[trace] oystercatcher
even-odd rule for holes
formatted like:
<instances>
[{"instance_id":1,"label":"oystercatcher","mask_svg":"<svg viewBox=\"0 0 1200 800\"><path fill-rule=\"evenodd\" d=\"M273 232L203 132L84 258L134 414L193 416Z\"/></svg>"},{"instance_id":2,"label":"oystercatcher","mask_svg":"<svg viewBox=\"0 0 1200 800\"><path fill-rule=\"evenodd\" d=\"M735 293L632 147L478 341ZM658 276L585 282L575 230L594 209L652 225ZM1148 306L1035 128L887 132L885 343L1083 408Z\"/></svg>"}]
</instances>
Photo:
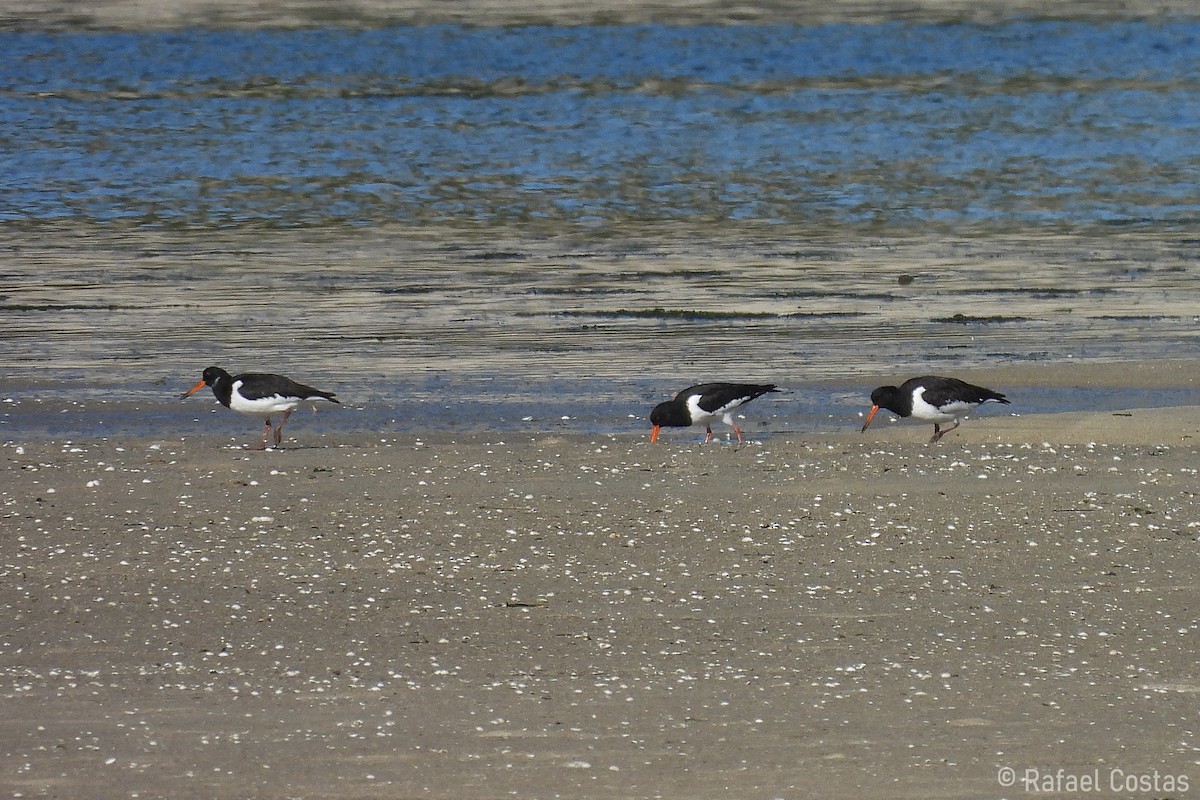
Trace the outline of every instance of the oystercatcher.
<instances>
[{"instance_id":1,"label":"oystercatcher","mask_svg":"<svg viewBox=\"0 0 1200 800\"><path fill-rule=\"evenodd\" d=\"M940 438L960 424L960 418L982 404L989 402L1010 404L1003 394L956 379L936 376L925 376L908 380L899 386L883 386L875 389L871 394L872 406L861 430L865 432L880 408L888 409L903 418L910 417L934 423L934 433L929 443L939 442ZM939 425L952 421L953 425L943 429Z\"/></svg>"},{"instance_id":2,"label":"oystercatcher","mask_svg":"<svg viewBox=\"0 0 1200 800\"><path fill-rule=\"evenodd\" d=\"M296 382L284 376L264 373L248 373L232 376L222 368L212 366L205 369L199 382L188 391L181 395L180 399L187 398L207 385L221 404L237 412L263 418L265 422L262 445L257 449L266 449L272 430L271 415L282 412L283 416L278 425L273 431L275 446L280 445L283 426L292 412L305 400L320 398L339 404L334 393L320 390Z\"/></svg>"},{"instance_id":3,"label":"oystercatcher","mask_svg":"<svg viewBox=\"0 0 1200 800\"><path fill-rule=\"evenodd\" d=\"M705 444L713 438L711 423L721 421L733 429L739 444L743 443L742 432L731 416L737 408L767 393L780 391L772 384L708 383L690 387L678 393L672 400L661 403L653 409L649 418L653 426L650 442L655 443L662 427L686 427L704 423L707 432Z\"/></svg>"}]
</instances>

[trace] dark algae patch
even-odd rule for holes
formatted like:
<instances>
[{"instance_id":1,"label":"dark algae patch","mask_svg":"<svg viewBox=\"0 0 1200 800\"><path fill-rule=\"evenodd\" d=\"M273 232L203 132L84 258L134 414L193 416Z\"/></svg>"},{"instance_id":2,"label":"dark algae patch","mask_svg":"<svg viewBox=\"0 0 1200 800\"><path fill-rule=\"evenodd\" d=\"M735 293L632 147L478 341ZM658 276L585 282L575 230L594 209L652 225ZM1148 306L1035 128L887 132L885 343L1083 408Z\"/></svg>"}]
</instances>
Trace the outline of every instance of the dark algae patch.
<instances>
[{"instance_id":1,"label":"dark algae patch","mask_svg":"<svg viewBox=\"0 0 1200 800\"><path fill-rule=\"evenodd\" d=\"M554 312L554 316L612 319L668 319L702 321L807 318L854 318L864 316L861 312L800 312L783 314L767 312L736 312L654 308L652 309L623 309L607 311L582 311L570 310ZM521 316L536 316L535 312L522 312Z\"/></svg>"},{"instance_id":2,"label":"dark algae patch","mask_svg":"<svg viewBox=\"0 0 1200 800\"><path fill-rule=\"evenodd\" d=\"M935 317L930 322L949 324L982 324L1024 322L1035 321L1030 317L1011 315L967 315L959 313L946 317Z\"/></svg>"}]
</instances>

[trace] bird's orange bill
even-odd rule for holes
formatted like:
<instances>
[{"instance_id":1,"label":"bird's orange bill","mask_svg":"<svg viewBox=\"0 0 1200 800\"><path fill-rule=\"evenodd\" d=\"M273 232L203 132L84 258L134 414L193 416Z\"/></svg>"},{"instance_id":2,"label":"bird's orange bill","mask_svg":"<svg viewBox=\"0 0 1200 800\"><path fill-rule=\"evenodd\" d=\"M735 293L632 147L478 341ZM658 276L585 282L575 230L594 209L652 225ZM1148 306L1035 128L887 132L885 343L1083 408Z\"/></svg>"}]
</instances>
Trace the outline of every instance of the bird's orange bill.
<instances>
[{"instance_id":1,"label":"bird's orange bill","mask_svg":"<svg viewBox=\"0 0 1200 800\"><path fill-rule=\"evenodd\" d=\"M876 414L879 410L880 406L877 405L873 405L868 414L865 422L860 432L865 432L871 423Z\"/></svg>"},{"instance_id":2,"label":"bird's orange bill","mask_svg":"<svg viewBox=\"0 0 1200 800\"><path fill-rule=\"evenodd\" d=\"M653 428L650 439L650 443L655 443L659 435L661 429L661 425L655 425Z\"/></svg>"},{"instance_id":3,"label":"bird's orange bill","mask_svg":"<svg viewBox=\"0 0 1200 800\"><path fill-rule=\"evenodd\" d=\"M204 380L200 380L198 383L189 390L180 396L180 400L188 397L195 393L207 385Z\"/></svg>"}]
</instances>

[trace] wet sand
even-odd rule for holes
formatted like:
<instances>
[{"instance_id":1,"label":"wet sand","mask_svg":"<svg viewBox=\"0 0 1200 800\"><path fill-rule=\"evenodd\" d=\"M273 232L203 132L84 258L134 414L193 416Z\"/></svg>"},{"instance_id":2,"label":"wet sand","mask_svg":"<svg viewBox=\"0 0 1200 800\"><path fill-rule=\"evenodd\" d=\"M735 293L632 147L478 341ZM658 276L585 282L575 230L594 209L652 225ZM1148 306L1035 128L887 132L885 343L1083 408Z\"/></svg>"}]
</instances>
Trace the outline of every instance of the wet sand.
<instances>
[{"instance_id":1,"label":"wet sand","mask_svg":"<svg viewBox=\"0 0 1200 800\"><path fill-rule=\"evenodd\" d=\"M742 447L697 444L696 431L674 431L650 447L643 433L605 436L538 433L385 437L292 429L282 451L244 452L223 434L4 443L2 455L3 548L0 608L9 620L0 653L0 784L6 797L270 798L729 797L985 798L1027 796L997 782L1001 767L1060 777L1048 796L1183 796L1178 779L1199 780L1194 720L1198 510L1196 500L1200 415L1190 407L1034 416L981 412L936 446L925 445L930 426L906 423L765 438ZM1014 369L1002 385L1069 382L1085 390L1124 380L1195 381L1195 362ZM1125 791L1127 776L1177 780L1174 790ZM1062 775L1101 781L1096 792L1063 791Z\"/></svg>"}]
</instances>

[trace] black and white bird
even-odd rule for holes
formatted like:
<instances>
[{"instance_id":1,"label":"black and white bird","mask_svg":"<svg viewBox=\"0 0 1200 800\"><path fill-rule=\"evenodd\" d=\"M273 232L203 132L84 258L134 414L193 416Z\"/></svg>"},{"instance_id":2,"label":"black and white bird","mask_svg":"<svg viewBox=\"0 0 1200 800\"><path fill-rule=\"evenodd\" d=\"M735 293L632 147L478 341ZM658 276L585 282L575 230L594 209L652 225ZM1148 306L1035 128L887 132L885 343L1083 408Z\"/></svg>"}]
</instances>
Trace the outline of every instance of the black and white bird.
<instances>
[{"instance_id":1,"label":"black and white bird","mask_svg":"<svg viewBox=\"0 0 1200 800\"><path fill-rule=\"evenodd\" d=\"M740 445L743 441L742 432L733 419L733 411L766 393L779 391L774 384L716 383L707 383L690 387L680 392L671 400L658 404L651 413L650 420L653 426L650 441L655 443L662 427L687 427L701 424L705 425L707 433L705 443L711 441L713 434L711 425L719 420L732 428Z\"/></svg>"},{"instance_id":2,"label":"black and white bird","mask_svg":"<svg viewBox=\"0 0 1200 800\"><path fill-rule=\"evenodd\" d=\"M909 417L934 423L934 433L929 443L938 442L946 433L958 427L961 418L982 404L989 402L1009 404L1004 394L967 383L959 379L935 376L924 376L908 380L899 386L883 386L875 389L871 394L872 406L861 430L865 431L881 408L889 410L903 418ZM942 423L953 422L949 427L941 428Z\"/></svg>"},{"instance_id":3,"label":"black and white bird","mask_svg":"<svg viewBox=\"0 0 1200 800\"><path fill-rule=\"evenodd\" d=\"M339 404L334 393L320 390L294 381L284 376L266 373L248 373L232 376L222 368L211 366L205 369L199 382L179 398L187 398L207 385L221 404L235 411L264 419L265 425L262 444L258 449L265 449L272 434L275 446L280 446L283 427L290 415L303 401L320 398ZM271 419L275 413L283 413L278 425L273 430Z\"/></svg>"}]
</instances>

